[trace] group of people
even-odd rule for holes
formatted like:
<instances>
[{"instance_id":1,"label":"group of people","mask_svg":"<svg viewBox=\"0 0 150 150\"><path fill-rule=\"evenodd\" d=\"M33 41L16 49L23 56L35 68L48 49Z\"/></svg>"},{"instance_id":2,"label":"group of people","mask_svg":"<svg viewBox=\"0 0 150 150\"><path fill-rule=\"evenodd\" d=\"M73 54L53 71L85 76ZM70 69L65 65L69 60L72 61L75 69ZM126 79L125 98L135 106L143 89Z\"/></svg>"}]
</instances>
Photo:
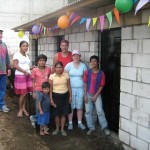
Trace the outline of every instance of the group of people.
<instances>
[{"instance_id":1,"label":"group of people","mask_svg":"<svg viewBox=\"0 0 150 150\"><path fill-rule=\"evenodd\" d=\"M61 52L59 52L54 56L53 65L52 69L46 65L47 57L41 53L36 59L38 66L30 68L30 59L26 53L28 49L28 44L25 40L20 42L20 51L14 54L13 59L13 65L16 70L15 73L14 88L16 94L20 95L19 100L19 110L17 116L19 117L23 117L23 115L30 116L25 107L26 95L27 93L32 92L33 97L35 100L35 106L36 114L29 117L33 126L37 122L40 126L40 135L49 134L47 125L49 124L51 117L50 112L50 108L52 108L52 112L55 118L55 122L56 128L52 134L56 135L60 132L64 136L68 135L64 129L67 117L68 119L68 130L73 130L73 118L74 110L77 109L77 113L78 127L84 131L87 127L82 123L83 109L85 103L85 114L88 130L87 134L90 135L95 129L95 123L93 119L94 104L95 106L98 118L101 128L105 133L106 135L110 135L110 132L108 128L108 125L102 106L101 92L105 84L105 76L103 71L99 69L99 57L94 55L90 57L90 64L91 68L89 70L87 67L81 60L81 54L79 50L74 50L71 52L68 51L69 43L67 40L62 40L60 43ZM8 112L9 110L5 104L4 97L6 88L4 85L4 82L6 86L6 74L10 75L10 65L7 47L1 40L2 36L2 30L0 30L0 110L4 112Z\"/></svg>"}]
</instances>

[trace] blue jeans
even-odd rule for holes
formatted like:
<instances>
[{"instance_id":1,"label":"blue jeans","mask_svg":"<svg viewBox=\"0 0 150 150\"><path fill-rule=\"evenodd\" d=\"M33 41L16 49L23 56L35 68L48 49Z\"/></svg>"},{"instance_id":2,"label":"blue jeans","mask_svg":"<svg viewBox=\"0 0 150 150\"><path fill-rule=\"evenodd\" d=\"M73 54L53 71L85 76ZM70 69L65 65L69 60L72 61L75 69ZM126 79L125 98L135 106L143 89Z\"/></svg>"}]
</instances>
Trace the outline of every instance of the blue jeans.
<instances>
[{"instance_id":1,"label":"blue jeans","mask_svg":"<svg viewBox=\"0 0 150 150\"><path fill-rule=\"evenodd\" d=\"M41 92L39 91L35 91L36 98L35 101L35 110L36 114L34 115L32 115L32 120L36 122L37 122L38 118L38 100L41 94Z\"/></svg>"},{"instance_id":2,"label":"blue jeans","mask_svg":"<svg viewBox=\"0 0 150 150\"><path fill-rule=\"evenodd\" d=\"M4 75L0 75L0 109L5 105L4 96L5 98L6 86L6 77L7 79L6 74L2 74Z\"/></svg>"},{"instance_id":3,"label":"blue jeans","mask_svg":"<svg viewBox=\"0 0 150 150\"><path fill-rule=\"evenodd\" d=\"M107 127L108 125L107 121L105 117L105 114L102 107L102 100L101 95L98 96L96 101L94 104L92 100L93 95L92 95L88 93L87 92L88 102L89 103L85 103L85 108L86 110L85 115L88 128L91 129L95 130L95 125L94 116L93 118L94 112L93 114L94 110L94 106L95 104L96 111L98 118L99 123L101 127L101 129L103 129Z\"/></svg>"}]
</instances>

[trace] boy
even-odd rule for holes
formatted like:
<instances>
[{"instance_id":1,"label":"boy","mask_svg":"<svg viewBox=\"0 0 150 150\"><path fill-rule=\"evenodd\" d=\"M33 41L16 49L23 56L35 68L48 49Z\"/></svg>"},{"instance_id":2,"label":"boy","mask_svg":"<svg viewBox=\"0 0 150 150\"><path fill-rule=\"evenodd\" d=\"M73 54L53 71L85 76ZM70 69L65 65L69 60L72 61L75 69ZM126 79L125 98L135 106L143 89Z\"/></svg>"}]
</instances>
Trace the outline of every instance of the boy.
<instances>
[{"instance_id":1,"label":"boy","mask_svg":"<svg viewBox=\"0 0 150 150\"><path fill-rule=\"evenodd\" d=\"M108 124L106 119L105 116L102 106L101 92L105 84L105 77L104 72L99 69L99 64L98 66L99 60L98 56L93 55L93 56L90 57L90 61L91 69L85 71L83 79L84 81L84 93L85 107L86 111L85 115L87 123L87 125L89 129L87 133L87 135L89 135L95 130L95 126L93 120L93 108L95 104L95 106L99 122L100 125L102 130L103 130L106 135L110 135L110 132L108 128Z\"/></svg>"},{"instance_id":2,"label":"boy","mask_svg":"<svg viewBox=\"0 0 150 150\"><path fill-rule=\"evenodd\" d=\"M50 98L49 94L50 90L50 84L47 82L43 82L42 87L42 92L38 100L38 123L40 126L40 135L45 135L50 134L47 131L47 125L49 124L50 116Z\"/></svg>"}]
</instances>

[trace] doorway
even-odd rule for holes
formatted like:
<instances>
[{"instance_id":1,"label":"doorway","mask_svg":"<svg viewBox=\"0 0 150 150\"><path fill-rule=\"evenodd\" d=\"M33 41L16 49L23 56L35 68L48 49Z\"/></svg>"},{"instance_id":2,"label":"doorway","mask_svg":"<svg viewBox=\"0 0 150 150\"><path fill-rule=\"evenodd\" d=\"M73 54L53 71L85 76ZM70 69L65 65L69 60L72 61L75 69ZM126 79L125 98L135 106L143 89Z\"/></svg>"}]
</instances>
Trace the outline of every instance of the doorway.
<instances>
[{"instance_id":1,"label":"doorway","mask_svg":"<svg viewBox=\"0 0 150 150\"><path fill-rule=\"evenodd\" d=\"M101 63L101 67L105 74L105 86L102 92L103 104L103 106L108 123L111 130L116 132L117 133L118 133L119 127L119 117L120 97L120 70L121 50L121 29L119 28L117 29L111 30L107 30L103 32L100 34L101 38L101 53L100 57Z\"/></svg>"}]
</instances>

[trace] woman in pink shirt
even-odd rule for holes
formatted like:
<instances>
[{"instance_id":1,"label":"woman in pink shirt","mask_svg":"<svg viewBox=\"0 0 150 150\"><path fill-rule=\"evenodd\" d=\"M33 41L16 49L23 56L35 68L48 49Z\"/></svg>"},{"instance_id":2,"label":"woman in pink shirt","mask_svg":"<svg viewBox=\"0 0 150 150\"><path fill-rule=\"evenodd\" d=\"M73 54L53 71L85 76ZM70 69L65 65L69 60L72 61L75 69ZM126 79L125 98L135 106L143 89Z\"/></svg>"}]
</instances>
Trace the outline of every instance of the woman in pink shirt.
<instances>
[{"instance_id":1,"label":"woman in pink shirt","mask_svg":"<svg viewBox=\"0 0 150 150\"><path fill-rule=\"evenodd\" d=\"M37 67L32 70L32 75L33 91L33 97L35 100L35 104L36 114L31 116L30 117L31 122L34 128L35 126L35 122L37 122L37 118L38 108L37 101L41 94L42 90L42 83L44 82L48 82L48 79L50 75L51 71L50 67L46 66L47 57L45 55L41 54L37 57L37 59L38 67Z\"/></svg>"}]
</instances>

